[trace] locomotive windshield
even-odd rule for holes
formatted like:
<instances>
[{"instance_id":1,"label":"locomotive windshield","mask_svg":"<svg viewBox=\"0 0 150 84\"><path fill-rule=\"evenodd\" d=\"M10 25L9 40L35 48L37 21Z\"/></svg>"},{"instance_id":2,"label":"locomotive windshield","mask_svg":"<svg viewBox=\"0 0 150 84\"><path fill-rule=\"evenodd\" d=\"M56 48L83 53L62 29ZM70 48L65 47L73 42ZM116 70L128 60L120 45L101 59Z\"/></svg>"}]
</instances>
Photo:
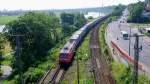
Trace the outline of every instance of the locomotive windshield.
<instances>
[{"instance_id":1,"label":"locomotive windshield","mask_svg":"<svg viewBox=\"0 0 150 84\"><path fill-rule=\"evenodd\" d=\"M66 58L67 56L67 54L65 53L61 53L60 58Z\"/></svg>"},{"instance_id":2,"label":"locomotive windshield","mask_svg":"<svg viewBox=\"0 0 150 84\"><path fill-rule=\"evenodd\" d=\"M68 50L68 47L63 48L66 50Z\"/></svg>"}]
</instances>

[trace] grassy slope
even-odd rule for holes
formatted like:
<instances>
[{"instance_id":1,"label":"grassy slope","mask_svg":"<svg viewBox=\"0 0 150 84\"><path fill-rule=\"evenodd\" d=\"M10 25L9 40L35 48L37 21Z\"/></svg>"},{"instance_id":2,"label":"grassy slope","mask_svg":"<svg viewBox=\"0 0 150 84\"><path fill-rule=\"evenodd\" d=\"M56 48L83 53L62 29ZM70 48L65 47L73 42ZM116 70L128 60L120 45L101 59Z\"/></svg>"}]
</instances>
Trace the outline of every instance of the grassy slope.
<instances>
[{"instance_id":1,"label":"grassy slope","mask_svg":"<svg viewBox=\"0 0 150 84\"><path fill-rule=\"evenodd\" d=\"M110 52L105 40L105 31L108 24L108 21L105 21L102 25L99 30L99 34L100 44L102 54L105 58L109 65L110 63L111 65L112 59L112 58L110 54Z\"/></svg>"},{"instance_id":2,"label":"grassy slope","mask_svg":"<svg viewBox=\"0 0 150 84\"><path fill-rule=\"evenodd\" d=\"M17 16L0 16L0 25L2 25L6 24L11 21L15 20L19 17Z\"/></svg>"}]
</instances>

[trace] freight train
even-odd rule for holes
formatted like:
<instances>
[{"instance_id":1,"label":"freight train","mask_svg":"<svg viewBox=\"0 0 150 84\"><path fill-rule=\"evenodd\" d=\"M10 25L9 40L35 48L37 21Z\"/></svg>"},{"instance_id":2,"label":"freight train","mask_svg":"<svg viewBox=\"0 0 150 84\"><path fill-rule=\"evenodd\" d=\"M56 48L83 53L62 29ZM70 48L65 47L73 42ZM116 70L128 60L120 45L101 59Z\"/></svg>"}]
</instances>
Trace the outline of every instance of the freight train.
<instances>
[{"instance_id":1,"label":"freight train","mask_svg":"<svg viewBox=\"0 0 150 84\"><path fill-rule=\"evenodd\" d=\"M95 20L89 23L88 23L81 28L73 34L69 40L64 46L61 50L60 53L59 60L59 64L62 65L66 65L71 63L74 57L75 52L79 45L83 40L85 36L86 36L89 31L101 22L105 20L105 19L109 17L109 15L102 17Z\"/></svg>"}]
</instances>

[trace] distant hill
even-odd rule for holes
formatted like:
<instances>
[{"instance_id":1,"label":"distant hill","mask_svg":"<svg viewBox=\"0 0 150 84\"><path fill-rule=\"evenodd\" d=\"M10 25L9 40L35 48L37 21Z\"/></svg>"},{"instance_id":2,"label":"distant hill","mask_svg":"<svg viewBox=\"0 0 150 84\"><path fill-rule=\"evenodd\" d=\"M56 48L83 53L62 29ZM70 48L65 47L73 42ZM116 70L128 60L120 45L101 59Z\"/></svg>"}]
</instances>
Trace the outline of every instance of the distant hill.
<instances>
[{"instance_id":1,"label":"distant hill","mask_svg":"<svg viewBox=\"0 0 150 84\"><path fill-rule=\"evenodd\" d=\"M101 8L103 7L89 8L85 8L71 9L58 9L44 10L21 10L11 11L3 10L5 11L0 11L0 16L12 16L16 15L14 16L24 14L26 12L32 11L37 12L48 12L46 13L51 12L61 12L59 13L63 12L72 13L78 13L76 12L82 13L95 12L99 12L99 11L103 13L111 13L113 10L115 6L107 6L109 7L105 7Z\"/></svg>"}]
</instances>

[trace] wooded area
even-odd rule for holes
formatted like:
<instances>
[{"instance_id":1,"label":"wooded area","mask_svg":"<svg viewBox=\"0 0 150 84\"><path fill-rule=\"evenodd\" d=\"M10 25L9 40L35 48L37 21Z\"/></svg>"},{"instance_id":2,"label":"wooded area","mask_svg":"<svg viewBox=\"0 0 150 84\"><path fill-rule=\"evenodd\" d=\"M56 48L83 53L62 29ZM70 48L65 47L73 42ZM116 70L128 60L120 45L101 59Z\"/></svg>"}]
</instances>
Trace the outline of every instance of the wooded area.
<instances>
[{"instance_id":1,"label":"wooded area","mask_svg":"<svg viewBox=\"0 0 150 84\"><path fill-rule=\"evenodd\" d=\"M50 50L54 47L60 42L68 35L70 35L78 29L82 27L86 22L86 20L83 14L73 14L63 13L61 14L61 18L59 18L53 13L41 13L33 12L29 12L19 17L17 18L19 19L9 22L6 26L5 30L6 32L4 34L11 43L12 47L15 52L14 57L14 59L16 60L12 61L13 73L12 75L14 76L19 74L19 77L17 77L18 83L21 83L21 74L23 78L24 71L25 73L26 71L25 75L26 75L26 79L28 79L27 77L31 77L27 75L27 72L30 67L36 67L42 62L40 61L45 61L46 58L49 50ZM29 80L38 80L34 78L38 78L39 77L35 77ZM19 45L18 47L18 43L19 41ZM30 74L28 74L28 75L32 75ZM0 45L2 44L1 42Z\"/></svg>"}]
</instances>

